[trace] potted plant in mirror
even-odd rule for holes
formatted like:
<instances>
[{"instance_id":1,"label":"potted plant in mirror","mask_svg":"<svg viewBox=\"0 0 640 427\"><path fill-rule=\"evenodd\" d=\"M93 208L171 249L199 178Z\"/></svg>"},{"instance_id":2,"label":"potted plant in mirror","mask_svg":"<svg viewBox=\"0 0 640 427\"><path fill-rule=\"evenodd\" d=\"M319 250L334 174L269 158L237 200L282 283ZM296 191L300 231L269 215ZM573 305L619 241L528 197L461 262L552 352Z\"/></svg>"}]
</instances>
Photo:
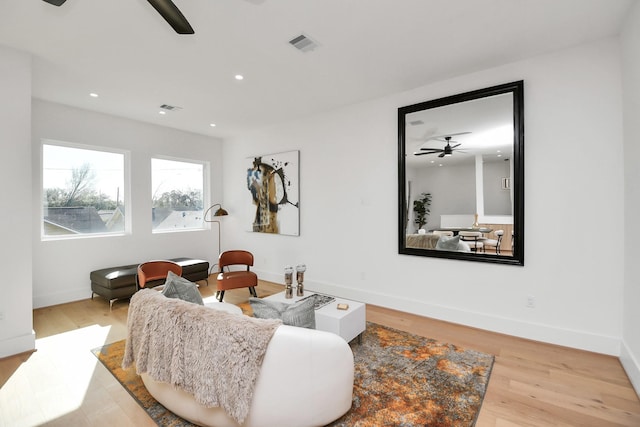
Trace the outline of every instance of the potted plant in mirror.
<instances>
[{"instance_id":1,"label":"potted plant in mirror","mask_svg":"<svg viewBox=\"0 0 640 427\"><path fill-rule=\"evenodd\" d=\"M428 221L428 217L430 213L430 208L432 197L431 193L422 193L418 199L413 202L413 208L415 216L414 222L417 226L417 229L420 230Z\"/></svg>"}]
</instances>

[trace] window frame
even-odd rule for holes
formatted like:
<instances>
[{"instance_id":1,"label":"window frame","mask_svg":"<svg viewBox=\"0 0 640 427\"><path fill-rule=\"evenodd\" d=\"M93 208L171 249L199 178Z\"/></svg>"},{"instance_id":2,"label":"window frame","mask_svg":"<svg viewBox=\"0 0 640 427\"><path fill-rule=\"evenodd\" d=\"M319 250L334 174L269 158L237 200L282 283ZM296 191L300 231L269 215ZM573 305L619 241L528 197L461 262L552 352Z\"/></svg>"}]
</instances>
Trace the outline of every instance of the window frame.
<instances>
[{"instance_id":1,"label":"window frame","mask_svg":"<svg viewBox=\"0 0 640 427\"><path fill-rule=\"evenodd\" d=\"M132 215L131 178L131 152L127 150L110 147L56 140L55 139L43 138L40 144L39 192L40 196L39 201L40 208L39 223L41 241L53 241L83 239L126 236L132 234ZM124 209L124 230L115 232L84 233L76 234L46 235L44 226L45 214L45 205L44 201L46 196L44 177L44 146L51 146L82 150L113 154L118 154L123 156L123 190L124 194L122 200Z\"/></svg>"},{"instance_id":2,"label":"window frame","mask_svg":"<svg viewBox=\"0 0 640 427\"><path fill-rule=\"evenodd\" d=\"M154 159L159 160L178 162L201 165L202 167L202 203L203 207L202 212L204 214L210 202L210 162L205 160L199 160L181 157L155 154L150 157L149 161L150 173L149 177L150 181L150 200L152 212L154 208L153 194L154 190L153 185L154 174L153 163ZM151 225L151 234L157 234L174 233L198 231L208 230L212 227L205 221L203 216L200 226L196 227L182 228L175 228L155 229L152 221Z\"/></svg>"}]
</instances>

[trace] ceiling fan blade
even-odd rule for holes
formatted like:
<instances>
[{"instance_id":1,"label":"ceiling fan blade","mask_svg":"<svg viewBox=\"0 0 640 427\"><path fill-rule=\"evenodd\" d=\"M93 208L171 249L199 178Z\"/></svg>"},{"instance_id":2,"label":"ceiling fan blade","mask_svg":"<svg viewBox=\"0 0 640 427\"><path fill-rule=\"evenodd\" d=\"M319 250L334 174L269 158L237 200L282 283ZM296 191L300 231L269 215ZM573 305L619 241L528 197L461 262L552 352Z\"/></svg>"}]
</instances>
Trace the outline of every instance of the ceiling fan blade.
<instances>
[{"instance_id":1,"label":"ceiling fan blade","mask_svg":"<svg viewBox=\"0 0 640 427\"><path fill-rule=\"evenodd\" d=\"M194 30L184 16L171 0L147 0L156 10L171 26L178 34L194 34Z\"/></svg>"},{"instance_id":2,"label":"ceiling fan blade","mask_svg":"<svg viewBox=\"0 0 640 427\"><path fill-rule=\"evenodd\" d=\"M432 140L439 140L443 142L447 142L445 140L446 137L449 137L450 140L453 136L469 134L472 132L458 132L460 133L455 133L447 134L432 136L425 141Z\"/></svg>"},{"instance_id":3,"label":"ceiling fan blade","mask_svg":"<svg viewBox=\"0 0 640 427\"><path fill-rule=\"evenodd\" d=\"M42 0L48 3L56 6L60 6L65 3L66 0Z\"/></svg>"},{"instance_id":4,"label":"ceiling fan blade","mask_svg":"<svg viewBox=\"0 0 640 427\"><path fill-rule=\"evenodd\" d=\"M446 157L445 156L445 154L447 153L443 152L437 156L440 158Z\"/></svg>"},{"instance_id":5,"label":"ceiling fan blade","mask_svg":"<svg viewBox=\"0 0 640 427\"><path fill-rule=\"evenodd\" d=\"M453 149L461 145L461 143L457 143L459 144L456 144L450 147Z\"/></svg>"},{"instance_id":6,"label":"ceiling fan blade","mask_svg":"<svg viewBox=\"0 0 640 427\"><path fill-rule=\"evenodd\" d=\"M420 148L420 150L428 151L426 150L438 152L440 151L444 151L442 149L436 148Z\"/></svg>"},{"instance_id":7,"label":"ceiling fan blade","mask_svg":"<svg viewBox=\"0 0 640 427\"><path fill-rule=\"evenodd\" d=\"M436 152L415 152L413 153L416 157L417 156L432 154L436 154Z\"/></svg>"}]
</instances>

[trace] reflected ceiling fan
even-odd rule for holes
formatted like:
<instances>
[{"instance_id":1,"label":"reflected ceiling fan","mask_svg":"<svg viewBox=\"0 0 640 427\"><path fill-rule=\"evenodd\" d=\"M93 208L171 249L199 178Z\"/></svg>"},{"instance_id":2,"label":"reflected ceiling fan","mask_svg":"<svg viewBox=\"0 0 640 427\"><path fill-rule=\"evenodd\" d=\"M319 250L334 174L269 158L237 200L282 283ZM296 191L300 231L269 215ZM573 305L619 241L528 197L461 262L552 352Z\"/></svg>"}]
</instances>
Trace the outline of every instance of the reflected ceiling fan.
<instances>
[{"instance_id":1,"label":"reflected ceiling fan","mask_svg":"<svg viewBox=\"0 0 640 427\"><path fill-rule=\"evenodd\" d=\"M194 30L184 16L171 0L147 0L156 10L171 26L178 34L194 34ZM60 6L65 3L66 0L42 0L48 3L56 6Z\"/></svg>"},{"instance_id":2,"label":"reflected ceiling fan","mask_svg":"<svg viewBox=\"0 0 640 427\"><path fill-rule=\"evenodd\" d=\"M417 156L431 154L437 154L439 153L438 157L445 157L452 156L453 151L464 152L457 148L462 144L458 143L451 146L451 142L456 143L452 139L453 136L462 135L472 133L470 132L462 132L460 133L450 134L431 137L426 140L428 141L433 140L440 141L446 143L445 148L420 148L420 151L413 153Z\"/></svg>"}]
</instances>

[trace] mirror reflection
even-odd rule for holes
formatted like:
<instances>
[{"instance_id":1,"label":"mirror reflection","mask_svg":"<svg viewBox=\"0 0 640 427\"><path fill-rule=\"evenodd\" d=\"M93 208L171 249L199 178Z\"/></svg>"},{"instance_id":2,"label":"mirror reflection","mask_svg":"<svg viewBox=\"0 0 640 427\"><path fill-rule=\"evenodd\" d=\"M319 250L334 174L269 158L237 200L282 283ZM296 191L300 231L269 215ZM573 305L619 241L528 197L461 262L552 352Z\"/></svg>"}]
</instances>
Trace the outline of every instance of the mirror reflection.
<instances>
[{"instance_id":1,"label":"mirror reflection","mask_svg":"<svg viewBox=\"0 0 640 427\"><path fill-rule=\"evenodd\" d=\"M400 219L400 253L516 264L523 265L523 194L522 81L405 107L399 109Z\"/></svg>"}]
</instances>

